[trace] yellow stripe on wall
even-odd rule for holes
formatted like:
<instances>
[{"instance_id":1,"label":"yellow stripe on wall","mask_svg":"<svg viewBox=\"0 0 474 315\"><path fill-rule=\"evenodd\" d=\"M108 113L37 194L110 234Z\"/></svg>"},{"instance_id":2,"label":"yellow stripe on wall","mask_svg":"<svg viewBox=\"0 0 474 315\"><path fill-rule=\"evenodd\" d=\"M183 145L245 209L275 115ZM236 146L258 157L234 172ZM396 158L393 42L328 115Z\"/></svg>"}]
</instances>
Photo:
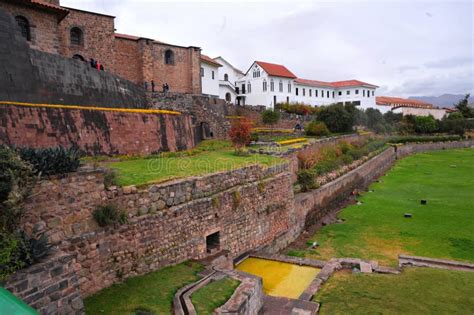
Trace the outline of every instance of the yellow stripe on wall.
<instances>
[{"instance_id":1,"label":"yellow stripe on wall","mask_svg":"<svg viewBox=\"0 0 474 315\"><path fill-rule=\"evenodd\" d=\"M82 110L105 111L109 111L129 113L155 114L177 115L181 115L181 113L176 111L165 110L149 109L139 109L117 108L95 107L89 106L67 105L45 104L28 103L18 102L4 101L0 101L0 105L9 105L31 107L56 108L57 109L77 109Z\"/></svg>"}]
</instances>

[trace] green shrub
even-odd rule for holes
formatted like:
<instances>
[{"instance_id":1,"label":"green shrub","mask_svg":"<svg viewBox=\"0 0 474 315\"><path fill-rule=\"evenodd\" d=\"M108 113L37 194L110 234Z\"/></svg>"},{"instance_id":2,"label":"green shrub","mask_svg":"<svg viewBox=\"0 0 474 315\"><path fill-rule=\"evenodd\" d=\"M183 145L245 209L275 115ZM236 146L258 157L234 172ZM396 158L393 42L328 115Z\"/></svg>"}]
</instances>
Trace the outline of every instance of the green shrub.
<instances>
[{"instance_id":1,"label":"green shrub","mask_svg":"<svg viewBox=\"0 0 474 315\"><path fill-rule=\"evenodd\" d=\"M305 129L306 135L311 136L327 136L331 135L329 130L324 122L316 121L311 121Z\"/></svg>"},{"instance_id":2,"label":"green shrub","mask_svg":"<svg viewBox=\"0 0 474 315\"><path fill-rule=\"evenodd\" d=\"M415 117L415 121L414 128L417 133L423 133L427 134L436 132L438 129L437 121L435 120L433 116L429 115L431 116L417 116Z\"/></svg>"},{"instance_id":3,"label":"green shrub","mask_svg":"<svg viewBox=\"0 0 474 315\"><path fill-rule=\"evenodd\" d=\"M241 195L240 191L235 191L232 193L233 207L234 209L238 207L240 205L241 201Z\"/></svg>"},{"instance_id":4,"label":"green shrub","mask_svg":"<svg viewBox=\"0 0 474 315\"><path fill-rule=\"evenodd\" d=\"M297 172L297 180L301 187L301 192L305 192L310 190L319 188L319 186L316 181L316 175L314 171L312 170L304 169Z\"/></svg>"},{"instance_id":5,"label":"green shrub","mask_svg":"<svg viewBox=\"0 0 474 315\"><path fill-rule=\"evenodd\" d=\"M300 250L290 250L289 252L288 250L287 256L297 257L301 257L301 258L305 257L305 252Z\"/></svg>"},{"instance_id":6,"label":"green shrub","mask_svg":"<svg viewBox=\"0 0 474 315\"><path fill-rule=\"evenodd\" d=\"M106 227L104 226L124 224L127 222L127 217L125 211L118 209L115 205L109 204L105 204L107 205L102 205L97 207L93 212L93 217L100 227Z\"/></svg>"},{"instance_id":7,"label":"green shrub","mask_svg":"<svg viewBox=\"0 0 474 315\"><path fill-rule=\"evenodd\" d=\"M111 169L108 170L107 169L104 175L104 187L107 188L117 185L117 173L115 170Z\"/></svg>"},{"instance_id":8,"label":"green shrub","mask_svg":"<svg viewBox=\"0 0 474 315\"><path fill-rule=\"evenodd\" d=\"M51 148L40 149L30 148L20 148L18 151L21 158L22 159L32 164L36 174L43 175L58 175L76 171L80 164L80 155L78 150L74 148L55 147Z\"/></svg>"},{"instance_id":9,"label":"green shrub","mask_svg":"<svg viewBox=\"0 0 474 315\"><path fill-rule=\"evenodd\" d=\"M339 142L338 146L342 153L343 154L347 154L349 150L350 150L354 147L351 144L346 141L342 141L340 142Z\"/></svg>"},{"instance_id":10,"label":"green shrub","mask_svg":"<svg viewBox=\"0 0 474 315\"><path fill-rule=\"evenodd\" d=\"M408 136L392 137L388 139L387 140L388 143L399 143L401 144L419 142L439 142L454 141L458 141L462 139L462 137L458 135L450 135L448 136Z\"/></svg>"},{"instance_id":11,"label":"green shrub","mask_svg":"<svg viewBox=\"0 0 474 315\"><path fill-rule=\"evenodd\" d=\"M347 154L345 154L341 157L341 161L342 160L344 164L348 165L352 163L354 160L351 155Z\"/></svg>"},{"instance_id":12,"label":"green shrub","mask_svg":"<svg viewBox=\"0 0 474 315\"><path fill-rule=\"evenodd\" d=\"M277 123L280 119L280 114L278 111L270 110L272 109L267 109L262 112L261 115L262 122L267 125L273 125Z\"/></svg>"},{"instance_id":13,"label":"green shrub","mask_svg":"<svg viewBox=\"0 0 474 315\"><path fill-rule=\"evenodd\" d=\"M318 162L314 168L314 169L317 175L320 176L324 174L328 173L334 170L339 166L338 161L337 161L334 159L327 159L329 160L325 160Z\"/></svg>"},{"instance_id":14,"label":"green shrub","mask_svg":"<svg viewBox=\"0 0 474 315\"><path fill-rule=\"evenodd\" d=\"M254 132L252 134L251 132L250 141L253 142L257 142L259 141L259 137L258 133Z\"/></svg>"}]
</instances>

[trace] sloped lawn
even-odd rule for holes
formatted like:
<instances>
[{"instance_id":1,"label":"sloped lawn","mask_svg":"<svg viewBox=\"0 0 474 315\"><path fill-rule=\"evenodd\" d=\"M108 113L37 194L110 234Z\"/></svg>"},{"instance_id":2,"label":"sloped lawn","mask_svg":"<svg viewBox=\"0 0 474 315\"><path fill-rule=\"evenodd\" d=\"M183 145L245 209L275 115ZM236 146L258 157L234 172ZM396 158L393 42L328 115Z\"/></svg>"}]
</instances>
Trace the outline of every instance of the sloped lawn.
<instances>
[{"instance_id":1,"label":"sloped lawn","mask_svg":"<svg viewBox=\"0 0 474 315\"><path fill-rule=\"evenodd\" d=\"M369 191L358 199L362 204L349 206L338 215L346 221L340 224L332 224L324 227L309 240L316 241L321 245L317 250L304 250L304 255L319 259L329 259L333 257L353 257L378 260L382 264L397 265L397 258L400 253L422 256L451 259L470 262L474 262L474 149L462 149L458 150L436 151L409 156L401 160L377 183L371 185ZM413 218L404 218L404 213L411 213ZM419 203L423 199L427 200L426 206Z\"/></svg>"},{"instance_id":2,"label":"sloped lawn","mask_svg":"<svg viewBox=\"0 0 474 315\"><path fill-rule=\"evenodd\" d=\"M85 299L85 306L86 314L90 315L105 314L136 314L137 311L150 312L154 314L171 314L172 301L175 293L180 288L188 284L198 280L197 273L203 270L203 266L197 263L187 262L181 264L169 267L141 276L128 279L123 284L114 285L101 291L96 294Z\"/></svg>"},{"instance_id":3,"label":"sloped lawn","mask_svg":"<svg viewBox=\"0 0 474 315\"><path fill-rule=\"evenodd\" d=\"M472 314L474 310L474 273L469 272L422 268L407 268L399 275L373 274L352 274L348 271L335 273L318 293L314 300L321 303L320 314Z\"/></svg>"}]
</instances>

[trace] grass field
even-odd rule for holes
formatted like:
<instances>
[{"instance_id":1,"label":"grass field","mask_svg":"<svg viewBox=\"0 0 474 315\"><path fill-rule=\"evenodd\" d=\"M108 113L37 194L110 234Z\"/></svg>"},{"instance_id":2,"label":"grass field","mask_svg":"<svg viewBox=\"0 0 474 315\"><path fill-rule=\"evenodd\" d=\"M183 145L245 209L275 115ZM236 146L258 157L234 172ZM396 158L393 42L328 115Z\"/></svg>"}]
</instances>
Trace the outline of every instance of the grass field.
<instances>
[{"instance_id":1,"label":"grass field","mask_svg":"<svg viewBox=\"0 0 474 315\"><path fill-rule=\"evenodd\" d=\"M338 216L346 222L326 226L312 237L310 241L318 241L320 247L316 250L305 250L304 255L320 259L329 259L333 257L353 257L378 260L382 264L397 265L397 257L400 253L473 262L474 256L474 149L460 149L460 150L438 151L413 155L399 161L388 174L380 178L379 182L370 186L369 191L359 198L361 205L352 205L343 210ZM413 218L404 218L404 213L413 213ZM427 205L420 205L420 199L427 199Z\"/></svg>"},{"instance_id":2,"label":"grass field","mask_svg":"<svg viewBox=\"0 0 474 315\"><path fill-rule=\"evenodd\" d=\"M332 276L315 297L315 301L321 303L320 314L474 314L474 272L451 271L423 268L407 268L399 275L367 274L352 274L348 272L338 272Z\"/></svg>"},{"instance_id":3,"label":"grass field","mask_svg":"<svg viewBox=\"0 0 474 315\"><path fill-rule=\"evenodd\" d=\"M187 262L174 266L164 268L146 275L132 278L127 280L123 284L114 285L101 291L96 294L85 299L85 306L86 314L96 315L97 314L136 314L137 310L152 312L155 314L171 314L172 300L176 291L187 284L198 280L197 273L204 269L200 264Z\"/></svg>"},{"instance_id":4,"label":"grass field","mask_svg":"<svg viewBox=\"0 0 474 315\"><path fill-rule=\"evenodd\" d=\"M124 186L129 185L138 185L155 182L160 182L172 179L194 176L221 171L237 169L246 166L256 164L267 166L283 163L284 160L274 157L266 155L252 154L248 156L236 156L231 148L227 147L223 147L212 151L207 151L204 149L195 154L187 156L174 156L170 155L163 157L134 159L117 162L109 163L105 166L117 170L117 184Z\"/></svg>"},{"instance_id":5,"label":"grass field","mask_svg":"<svg viewBox=\"0 0 474 315\"><path fill-rule=\"evenodd\" d=\"M194 306L196 310L198 315L212 314L215 309L223 305L230 298L237 287L239 286L240 282L234 279L228 278L223 278L223 279L211 282L191 295L191 299Z\"/></svg>"}]
</instances>

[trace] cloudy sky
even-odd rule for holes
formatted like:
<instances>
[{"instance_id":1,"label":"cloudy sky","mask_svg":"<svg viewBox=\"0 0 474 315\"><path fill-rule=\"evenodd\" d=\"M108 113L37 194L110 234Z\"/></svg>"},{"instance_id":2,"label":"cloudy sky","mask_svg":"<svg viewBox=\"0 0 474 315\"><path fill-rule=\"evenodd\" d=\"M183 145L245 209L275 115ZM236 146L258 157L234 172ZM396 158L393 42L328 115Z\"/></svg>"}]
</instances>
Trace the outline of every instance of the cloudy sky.
<instances>
[{"instance_id":1,"label":"cloudy sky","mask_svg":"<svg viewBox=\"0 0 474 315\"><path fill-rule=\"evenodd\" d=\"M421 95L436 96L445 93L474 94L474 5L472 0L429 1L425 0L369 1L334 0L328 1L254 1L238 0L201 1L113 0L61 0L62 5L114 15L117 32L147 37L179 45L202 47L203 53L212 57L221 56L245 72L253 60L258 60L284 64L299 77L325 81L357 79L382 86L378 95L408 96Z\"/></svg>"}]
</instances>

